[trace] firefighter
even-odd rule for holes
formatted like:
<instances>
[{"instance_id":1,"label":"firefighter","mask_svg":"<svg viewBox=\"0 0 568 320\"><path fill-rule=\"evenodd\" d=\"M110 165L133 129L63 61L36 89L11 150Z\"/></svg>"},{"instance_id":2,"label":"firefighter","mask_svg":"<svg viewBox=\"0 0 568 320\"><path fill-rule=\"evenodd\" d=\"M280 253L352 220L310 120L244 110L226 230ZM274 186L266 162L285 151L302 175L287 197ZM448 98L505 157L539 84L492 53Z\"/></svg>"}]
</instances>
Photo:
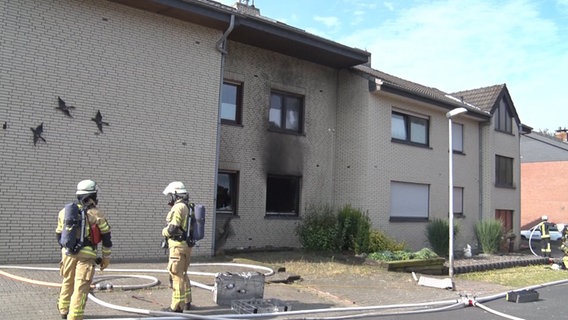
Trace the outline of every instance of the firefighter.
<instances>
[{"instance_id":1,"label":"firefighter","mask_svg":"<svg viewBox=\"0 0 568 320\"><path fill-rule=\"evenodd\" d=\"M112 245L110 227L102 212L96 207L98 202L97 195L97 183L92 180L83 180L78 183L76 192L77 202L77 207L85 213L84 225L82 224L84 239L79 239L80 244L75 252L70 252L62 243L62 239L68 235L67 227L65 219L67 206L59 212L56 234L59 243L62 247L61 251L60 274L63 278L57 306L62 319L83 319L84 310L94 275L97 258L97 242L102 240L102 258L99 265L101 271L109 266Z\"/></svg>"},{"instance_id":2,"label":"firefighter","mask_svg":"<svg viewBox=\"0 0 568 320\"><path fill-rule=\"evenodd\" d=\"M562 260L562 266L564 269L568 269L568 226L564 226L563 230L562 231L562 243L560 247L564 254Z\"/></svg>"},{"instance_id":3,"label":"firefighter","mask_svg":"<svg viewBox=\"0 0 568 320\"><path fill-rule=\"evenodd\" d=\"M545 257L550 257L551 255L550 237L550 233L549 228L550 228L550 224L548 221L548 217L545 215L542 216L542 221L540 225L540 230L542 243L541 252L544 258Z\"/></svg>"},{"instance_id":4,"label":"firefighter","mask_svg":"<svg viewBox=\"0 0 568 320\"><path fill-rule=\"evenodd\" d=\"M189 205L189 198L187 190L185 186L181 181L172 182L164 189L163 194L167 196L167 201L170 209L166 217L166 227L163 228L162 234L167 240L167 246L169 249L169 257L167 269L170 275L172 294L170 306L161 310L168 312L176 312L181 313L185 310L190 310L192 300L190 282L187 272L189 267L192 248L186 240L189 226L188 219L190 214Z\"/></svg>"}]
</instances>

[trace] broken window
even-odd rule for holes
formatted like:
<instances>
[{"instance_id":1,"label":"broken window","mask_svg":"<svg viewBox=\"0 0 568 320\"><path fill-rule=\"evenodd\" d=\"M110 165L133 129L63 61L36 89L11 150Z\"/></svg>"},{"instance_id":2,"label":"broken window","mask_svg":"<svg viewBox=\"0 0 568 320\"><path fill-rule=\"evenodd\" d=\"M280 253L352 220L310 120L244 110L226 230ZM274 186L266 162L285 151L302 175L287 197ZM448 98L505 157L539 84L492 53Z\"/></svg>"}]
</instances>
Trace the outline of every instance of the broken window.
<instances>
[{"instance_id":1,"label":"broken window","mask_svg":"<svg viewBox=\"0 0 568 320\"><path fill-rule=\"evenodd\" d=\"M266 210L268 214L280 214L297 216L299 212L300 188L301 177L293 176L269 175L268 174L267 181Z\"/></svg>"},{"instance_id":2,"label":"broken window","mask_svg":"<svg viewBox=\"0 0 568 320\"><path fill-rule=\"evenodd\" d=\"M218 213L226 213L236 215L237 192L238 178L238 172L226 172L220 171L218 174L217 185L217 189L216 208Z\"/></svg>"}]
</instances>

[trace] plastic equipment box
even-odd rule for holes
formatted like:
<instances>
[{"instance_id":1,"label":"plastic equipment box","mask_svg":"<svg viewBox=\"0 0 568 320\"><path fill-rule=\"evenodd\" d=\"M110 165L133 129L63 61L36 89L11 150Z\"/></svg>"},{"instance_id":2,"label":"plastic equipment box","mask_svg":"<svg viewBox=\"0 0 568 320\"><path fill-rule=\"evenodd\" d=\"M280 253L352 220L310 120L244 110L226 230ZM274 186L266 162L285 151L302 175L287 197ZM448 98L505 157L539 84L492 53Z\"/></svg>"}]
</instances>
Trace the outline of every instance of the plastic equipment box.
<instances>
[{"instance_id":1,"label":"plastic equipment box","mask_svg":"<svg viewBox=\"0 0 568 320\"><path fill-rule=\"evenodd\" d=\"M227 306L231 306L232 301L236 300L257 299L262 299L264 292L264 282L265 278L264 274L257 272L252 272L232 273L226 272L224 273L217 273L215 280L215 284L213 292L214 296L214 300L218 305Z\"/></svg>"},{"instance_id":2,"label":"plastic equipment box","mask_svg":"<svg viewBox=\"0 0 568 320\"><path fill-rule=\"evenodd\" d=\"M522 303L535 301L539 299L539 293L532 289L530 290L512 291L507 293L506 296L506 300L510 302Z\"/></svg>"},{"instance_id":3,"label":"plastic equipment box","mask_svg":"<svg viewBox=\"0 0 568 320\"><path fill-rule=\"evenodd\" d=\"M248 300L234 300L231 305L231 309L235 311L240 314L261 314L291 311L291 306L286 304L282 301L278 299L250 299Z\"/></svg>"}]
</instances>

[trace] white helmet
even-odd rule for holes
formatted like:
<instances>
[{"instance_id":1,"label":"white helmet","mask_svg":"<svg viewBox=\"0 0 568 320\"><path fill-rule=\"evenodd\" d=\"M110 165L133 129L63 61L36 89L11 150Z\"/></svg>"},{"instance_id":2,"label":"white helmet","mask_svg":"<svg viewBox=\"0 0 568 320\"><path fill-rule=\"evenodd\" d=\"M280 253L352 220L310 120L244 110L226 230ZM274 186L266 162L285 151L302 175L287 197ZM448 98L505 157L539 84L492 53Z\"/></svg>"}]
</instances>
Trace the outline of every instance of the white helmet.
<instances>
[{"instance_id":1,"label":"white helmet","mask_svg":"<svg viewBox=\"0 0 568 320\"><path fill-rule=\"evenodd\" d=\"M164 195L171 194L187 194L187 190L185 186L182 182L176 181L175 182L171 182L164 190L163 193Z\"/></svg>"},{"instance_id":2,"label":"white helmet","mask_svg":"<svg viewBox=\"0 0 568 320\"><path fill-rule=\"evenodd\" d=\"M549 218L545 215L543 215L541 219L543 220L541 221L547 221L548 219Z\"/></svg>"},{"instance_id":3,"label":"white helmet","mask_svg":"<svg viewBox=\"0 0 568 320\"><path fill-rule=\"evenodd\" d=\"M80 195L97 193L97 186L95 181L89 179L87 180L83 180L78 183L77 188L76 195Z\"/></svg>"}]
</instances>

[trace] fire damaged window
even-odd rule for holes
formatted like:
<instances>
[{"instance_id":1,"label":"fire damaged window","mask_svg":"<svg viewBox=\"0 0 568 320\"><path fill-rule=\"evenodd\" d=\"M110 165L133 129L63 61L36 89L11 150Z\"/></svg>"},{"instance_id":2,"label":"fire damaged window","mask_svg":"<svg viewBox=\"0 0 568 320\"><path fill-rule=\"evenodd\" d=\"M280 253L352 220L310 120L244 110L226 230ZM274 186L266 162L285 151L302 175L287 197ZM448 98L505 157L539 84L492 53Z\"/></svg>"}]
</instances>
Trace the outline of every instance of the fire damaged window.
<instances>
[{"instance_id":1,"label":"fire damaged window","mask_svg":"<svg viewBox=\"0 0 568 320\"><path fill-rule=\"evenodd\" d=\"M292 215L297 216L299 212L300 189L301 177L293 176L269 175L268 174L267 183L266 210L268 215L280 214L281 215Z\"/></svg>"},{"instance_id":2,"label":"fire damaged window","mask_svg":"<svg viewBox=\"0 0 568 320\"><path fill-rule=\"evenodd\" d=\"M218 213L225 213L235 215L236 213L237 194L238 176L238 172L224 172L222 171L218 173L216 207Z\"/></svg>"},{"instance_id":3,"label":"fire damaged window","mask_svg":"<svg viewBox=\"0 0 568 320\"><path fill-rule=\"evenodd\" d=\"M270 98L269 125L271 130L288 132L293 133L303 133L303 111L304 113L303 99L301 96L278 92L272 92Z\"/></svg>"},{"instance_id":4,"label":"fire damaged window","mask_svg":"<svg viewBox=\"0 0 568 320\"><path fill-rule=\"evenodd\" d=\"M242 124L241 116L242 112L242 84L225 81L222 86L221 101L221 112L220 116L221 118L221 122L227 124Z\"/></svg>"}]
</instances>

